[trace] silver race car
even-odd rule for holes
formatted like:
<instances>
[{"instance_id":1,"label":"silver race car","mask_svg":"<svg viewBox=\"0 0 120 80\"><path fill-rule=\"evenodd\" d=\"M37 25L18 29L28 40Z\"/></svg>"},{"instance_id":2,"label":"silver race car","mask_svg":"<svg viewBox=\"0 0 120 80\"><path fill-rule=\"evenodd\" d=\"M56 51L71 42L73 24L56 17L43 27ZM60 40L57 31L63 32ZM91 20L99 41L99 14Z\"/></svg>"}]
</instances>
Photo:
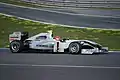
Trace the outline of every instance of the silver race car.
<instances>
[{"instance_id":1,"label":"silver race car","mask_svg":"<svg viewBox=\"0 0 120 80\"><path fill-rule=\"evenodd\" d=\"M107 53L108 51L108 47L103 47L99 44L89 40L74 40L64 39L60 39L60 37L59 36L53 37L53 34L49 32L47 33L40 33L34 36L30 37L28 37L28 32L13 32L13 33L9 35L10 49L12 53L16 53L26 50L30 49L39 50L47 51L58 52L67 52L71 54L86 54L101 53Z\"/></svg>"}]
</instances>

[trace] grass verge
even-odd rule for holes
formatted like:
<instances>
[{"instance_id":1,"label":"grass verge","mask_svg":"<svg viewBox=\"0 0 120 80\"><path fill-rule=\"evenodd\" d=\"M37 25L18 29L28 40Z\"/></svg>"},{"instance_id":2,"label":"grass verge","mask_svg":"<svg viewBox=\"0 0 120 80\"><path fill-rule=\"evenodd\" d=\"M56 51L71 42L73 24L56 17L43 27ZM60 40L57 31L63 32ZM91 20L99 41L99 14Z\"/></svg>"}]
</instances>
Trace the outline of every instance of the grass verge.
<instances>
[{"instance_id":1,"label":"grass verge","mask_svg":"<svg viewBox=\"0 0 120 80\"><path fill-rule=\"evenodd\" d=\"M30 3L18 0L0 0L0 2L12 4L22 6L31 7L38 8L42 7L51 8L51 7L56 8L68 8L66 7L61 7L58 5L54 6L56 5L53 5L41 4ZM109 10L120 10L120 8L111 8L107 7L109 8L99 7L80 7L83 8L96 9ZM75 8L74 6L73 10ZM72 8L71 6L70 8Z\"/></svg>"},{"instance_id":2,"label":"grass verge","mask_svg":"<svg viewBox=\"0 0 120 80\"><path fill-rule=\"evenodd\" d=\"M62 37L62 38L79 39L86 39L94 41L99 43L110 48L110 50L120 50L120 30L114 31L116 30L110 30L94 29L87 28L81 29L71 28L65 27L58 25L45 24L37 22L35 22L27 20L19 19L15 17L11 17L5 16L1 14L0 15L0 25L1 23L0 28L0 47L8 47L9 44L8 39L8 35L13 32L16 31L27 31L29 32L31 36L41 32L45 32L49 30L53 30L53 32L54 36L58 35Z\"/></svg>"}]
</instances>

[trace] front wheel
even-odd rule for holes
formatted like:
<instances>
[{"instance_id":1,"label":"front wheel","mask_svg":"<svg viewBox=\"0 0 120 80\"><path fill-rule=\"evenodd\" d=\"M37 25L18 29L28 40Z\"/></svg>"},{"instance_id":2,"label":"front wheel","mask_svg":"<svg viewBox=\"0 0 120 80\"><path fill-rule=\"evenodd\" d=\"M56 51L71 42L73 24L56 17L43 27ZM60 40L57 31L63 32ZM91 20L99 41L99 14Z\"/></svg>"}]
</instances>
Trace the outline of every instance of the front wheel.
<instances>
[{"instance_id":1,"label":"front wheel","mask_svg":"<svg viewBox=\"0 0 120 80\"><path fill-rule=\"evenodd\" d=\"M17 41L12 41L10 44L10 49L12 53L18 53L22 51L24 46L23 47L23 43L20 41L19 41L15 40Z\"/></svg>"},{"instance_id":2,"label":"front wheel","mask_svg":"<svg viewBox=\"0 0 120 80\"><path fill-rule=\"evenodd\" d=\"M81 47L79 43L75 42L73 44L72 42L69 46L69 53L73 54L77 54L81 53Z\"/></svg>"}]
</instances>

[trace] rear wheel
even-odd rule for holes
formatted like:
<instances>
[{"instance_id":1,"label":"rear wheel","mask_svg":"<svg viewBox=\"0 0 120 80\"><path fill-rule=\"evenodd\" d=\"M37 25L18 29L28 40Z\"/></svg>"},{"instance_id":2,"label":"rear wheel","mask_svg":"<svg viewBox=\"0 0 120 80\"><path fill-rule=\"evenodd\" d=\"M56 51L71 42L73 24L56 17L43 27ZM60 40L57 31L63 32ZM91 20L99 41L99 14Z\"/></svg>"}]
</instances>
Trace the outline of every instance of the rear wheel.
<instances>
[{"instance_id":1,"label":"rear wheel","mask_svg":"<svg viewBox=\"0 0 120 80\"><path fill-rule=\"evenodd\" d=\"M73 54L77 54L81 53L81 47L79 43L75 42L73 44L72 42L69 46L69 53Z\"/></svg>"},{"instance_id":2,"label":"rear wheel","mask_svg":"<svg viewBox=\"0 0 120 80\"><path fill-rule=\"evenodd\" d=\"M20 41L19 41L15 40L17 41L12 41L10 44L10 49L12 53L18 53L22 51L24 46L23 47L23 43Z\"/></svg>"}]
</instances>

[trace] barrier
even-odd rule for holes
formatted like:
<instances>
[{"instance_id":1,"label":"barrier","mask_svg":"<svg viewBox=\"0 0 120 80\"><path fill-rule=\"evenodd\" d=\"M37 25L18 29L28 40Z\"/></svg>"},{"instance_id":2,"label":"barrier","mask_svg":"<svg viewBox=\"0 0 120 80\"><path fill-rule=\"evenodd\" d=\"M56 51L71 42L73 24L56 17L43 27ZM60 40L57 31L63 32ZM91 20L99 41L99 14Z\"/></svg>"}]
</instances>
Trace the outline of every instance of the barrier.
<instances>
[{"instance_id":1,"label":"barrier","mask_svg":"<svg viewBox=\"0 0 120 80\"><path fill-rule=\"evenodd\" d=\"M86 8L99 7L99 8L101 7L104 8L102 7L107 8L120 8L120 1L108 1L104 0L103 2L103 0L99 1L95 1L95 0L94 1L90 1L88 0L88 1L74 0L20 0L22 1L31 3L39 5L53 6L60 7L68 7L79 8L83 8L81 7Z\"/></svg>"}]
</instances>

